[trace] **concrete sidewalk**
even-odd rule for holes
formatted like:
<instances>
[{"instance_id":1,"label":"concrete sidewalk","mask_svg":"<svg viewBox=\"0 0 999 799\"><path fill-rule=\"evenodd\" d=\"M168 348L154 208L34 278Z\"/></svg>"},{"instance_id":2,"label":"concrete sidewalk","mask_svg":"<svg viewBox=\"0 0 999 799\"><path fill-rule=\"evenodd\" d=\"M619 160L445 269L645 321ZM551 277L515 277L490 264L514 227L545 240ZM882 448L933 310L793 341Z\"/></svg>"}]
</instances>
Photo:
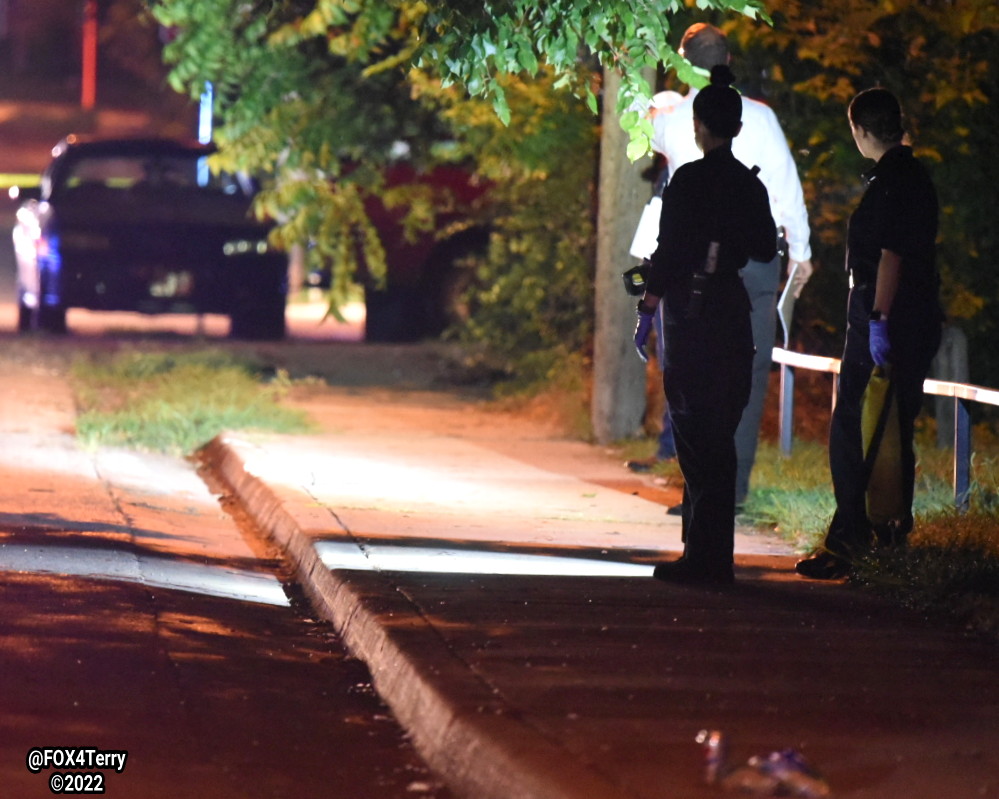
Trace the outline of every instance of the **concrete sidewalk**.
<instances>
[{"instance_id":1,"label":"concrete sidewalk","mask_svg":"<svg viewBox=\"0 0 999 799\"><path fill-rule=\"evenodd\" d=\"M792 575L793 554L776 538L742 533L737 538L737 585L710 589L662 584L651 579L651 562L680 550L679 523L650 497L647 479L632 477L597 447L516 432L455 404L427 404L401 395L340 392L309 406L324 430L313 437L218 437L202 454L260 525L287 549L319 612L332 620L354 653L368 663L377 689L412 735L419 751L460 795L477 799L659 799L716 795L703 784L703 756L694 736L706 727L729 734L735 760L794 746L823 772L835 796L922 799L999 795L999 686L995 648L846 587L802 581Z\"/></svg>"}]
</instances>

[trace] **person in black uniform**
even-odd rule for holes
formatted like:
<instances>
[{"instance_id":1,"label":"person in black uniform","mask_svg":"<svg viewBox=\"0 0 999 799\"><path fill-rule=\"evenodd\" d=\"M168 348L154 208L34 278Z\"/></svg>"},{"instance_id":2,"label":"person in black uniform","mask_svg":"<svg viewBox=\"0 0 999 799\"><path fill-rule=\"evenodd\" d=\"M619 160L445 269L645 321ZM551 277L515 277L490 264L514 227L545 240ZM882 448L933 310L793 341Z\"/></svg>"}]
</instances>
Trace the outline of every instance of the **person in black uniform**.
<instances>
[{"instance_id":1,"label":"person in black uniform","mask_svg":"<svg viewBox=\"0 0 999 799\"><path fill-rule=\"evenodd\" d=\"M646 292L639 304L634 344L643 360L652 318L662 298L665 351L663 379L684 486L682 509L684 553L681 559L657 565L654 574L657 579L697 583L730 583L733 579L736 456L734 435L750 393L754 351L749 299L738 272L750 258L767 262L775 256L777 237L766 190L756 175L732 155L732 139L741 131L741 97L731 86L734 77L726 64L713 67L710 85L699 92L692 107L695 139L704 157L679 167L664 192L658 247L652 257Z\"/></svg>"},{"instance_id":2,"label":"person in black uniform","mask_svg":"<svg viewBox=\"0 0 999 799\"><path fill-rule=\"evenodd\" d=\"M822 549L795 565L798 574L815 579L838 579L849 575L852 559L870 549L876 536L885 543L902 544L914 525L911 511L915 476L914 423L922 405L923 384L940 342L944 318L939 301L939 277L934 260L938 223L938 204L935 189L925 168L914 158L911 148L903 144L904 134L900 104L889 91L879 88L858 93L848 108L852 134L861 154L877 162L866 175L867 189L849 221L846 264L850 274L851 288L848 301L848 324L840 374L838 396L830 427L829 459L837 507ZM866 511L867 469L864 462L861 422L863 396L874 366L889 366L897 400L900 429L903 502L909 513L884 528L874 531Z\"/></svg>"}]
</instances>

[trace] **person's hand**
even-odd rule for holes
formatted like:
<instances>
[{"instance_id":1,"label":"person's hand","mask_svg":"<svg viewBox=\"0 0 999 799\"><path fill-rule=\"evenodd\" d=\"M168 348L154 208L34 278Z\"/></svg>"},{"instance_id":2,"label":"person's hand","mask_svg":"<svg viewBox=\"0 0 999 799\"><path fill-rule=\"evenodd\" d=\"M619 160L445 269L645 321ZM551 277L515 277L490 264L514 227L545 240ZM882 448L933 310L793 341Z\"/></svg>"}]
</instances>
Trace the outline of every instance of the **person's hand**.
<instances>
[{"instance_id":1,"label":"person's hand","mask_svg":"<svg viewBox=\"0 0 999 799\"><path fill-rule=\"evenodd\" d=\"M872 320L869 324L869 345L872 358L877 366L884 367L889 364L891 351L888 335L888 323L887 319L882 319L878 320Z\"/></svg>"},{"instance_id":2,"label":"person's hand","mask_svg":"<svg viewBox=\"0 0 999 799\"><path fill-rule=\"evenodd\" d=\"M634 335L634 341L636 350L643 363L648 363L648 355L646 351L646 347L653 321L655 310L650 311L644 310L640 304L637 313L637 322Z\"/></svg>"},{"instance_id":3,"label":"person's hand","mask_svg":"<svg viewBox=\"0 0 999 799\"><path fill-rule=\"evenodd\" d=\"M789 270L794 268L797 264L798 270L794 278L793 289L793 295L796 299L799 298L804 287L814 272L813 264L809 259L804 261L792 262L789 265Z\"/></svg>"}]
</instances>

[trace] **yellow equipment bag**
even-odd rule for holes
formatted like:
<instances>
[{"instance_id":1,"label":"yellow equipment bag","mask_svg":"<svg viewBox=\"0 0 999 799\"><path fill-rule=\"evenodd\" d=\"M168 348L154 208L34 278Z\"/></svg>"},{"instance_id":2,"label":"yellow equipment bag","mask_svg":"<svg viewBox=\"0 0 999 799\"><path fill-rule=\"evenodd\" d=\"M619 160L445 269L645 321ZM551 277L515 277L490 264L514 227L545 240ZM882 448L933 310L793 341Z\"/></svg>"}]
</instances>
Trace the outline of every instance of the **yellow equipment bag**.
<instances>
[{"instance_id":1,"label":"yellow equipment bag","mask_svg":"<svg viewBox=\"0 0 999 799\"><path fill-rule=\"evenodd\" d=\"M866 467L869 474L867 489L867 512L870 522L875 526L906 517L910 509L904 507L901 464L901 440L895 391L890 375L890 368L875 366L863 397L861 425Z\"/></svg>"}]
</instances>

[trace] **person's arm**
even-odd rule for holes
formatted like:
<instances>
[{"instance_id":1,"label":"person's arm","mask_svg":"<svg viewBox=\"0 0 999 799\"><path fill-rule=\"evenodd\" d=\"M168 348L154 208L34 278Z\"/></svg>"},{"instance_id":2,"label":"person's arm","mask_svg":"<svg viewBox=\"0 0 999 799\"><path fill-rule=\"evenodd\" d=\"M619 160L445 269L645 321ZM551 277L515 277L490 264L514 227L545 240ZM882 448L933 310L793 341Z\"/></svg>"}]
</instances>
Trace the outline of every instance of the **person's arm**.
<instances>
[{"instance_id":1,"label":"person's arm","mask_svg":"<svg viewBox=\"0 0 999 799\"><path fill-rule=\"evenodd\" d=\"M637 318L634 336L634 344L639 358L644 362L648 362L648 355L646 348L656 310L661 297L646 292L637 307Z\"/></svg>"},{"instance_id":2,"label":"person's arm","mask_svg":"<svg viewBox=\"0 0 999 799\"><path fill-rule=\"evenodd\" d=\"M876 288L873 311L881 314L887 318L890 313L897 291L900 276L902 259L900 255L888 249L882 249L878 268Z\"/></svg>"},{"instance_id":3,"label":"person's arm","mask_svg":"<svg viewBox=\"0 0 999 799\"><path fill-rule=\"evenodd\" d=\"M760 178L764 183L776 212L775 217L776 224L784 228L788 243L790 260L801 263L811 260L810 229L799 174L785 135L773 110L763 104L757 104L759 127L753 134L760 169Z\"/></svg>"},{"instance_id":4,"label":"person's arm","mask_svg":"<svg viewBox=\"0 0 999 799\"><path fill-rule=\"evenodd\" d=\"M814 271L811 260L810 231L799 175L782 129L774 116L771 136L774 143L772 162L776 164L777 176L774 189L779 193L775 200L782 219L776 220L778 225L783 227L788 243L789 271L797 264L797 270L793 287L794 295L797 299Z\"/></svg>"},{"instance_id":5,"label":"person's arm","mask_svg":"<svg viewBox=\"0 0 999 799\"><path fill-rule=\"evenodd\" d=\"M901 268L901 256L889 249L882 249L878 269L875 296L869 328L869 347L872 359L877 366L885 368L891 361L891 345L888 318L897 292Z\"/></svg>"},{"instance_id":6,"label":"person's arm","mask_svg":"<svg viewBox=\"0 0 999 799\"><path fill-rule=\"evenodd\" d=\"M771 261L777 253L777 232L775 222L771 214L771 208L766 187L760 180L753 179L746 189L747 194L744 200L747 212L744 235L747 252L751 259L765 263Z\"/></svg>"},{"instance_id":7,"label":"person's arm","mask_svg":"<svg viewBox=\"0 0 999 799\"><path fill-rule=\"evenodd\" d=\"M792 258L789 267L789 271L793 270L794 266L797 265L793 289L793 295L796 299L800 297L802 290L814 272L814 268L810 259L795 262Z\"/></svg>"},{"instance_id":8,"label":"person's arm","mask_svg":"<svg viewBox=\"0 0 999 799\"><path fill-rule=\"evenodd\" d=\"M798 171L783 131L774 112L764 104L747 101L744 105L752 116L746 115L749 122L734 143L738 148L741 138L745 137L743 144L751 148L752 156L747 152L745 158L754 158L761 168L760 177L767 188L777 225L783 227L788 242L789 270L798 263L793 296L798 297L814 270L811 260L810 229Z\"/></svg>"},{"instance_id":9,"label":"person's arm","mask_svg":"<svg viewBox=\"0 0 999 799\"><path fill-rule=\"evenodd\" d=\"M686 241L677 226L683 203L678 197L683 197L690 182L687 178L687 170L682 168L673 173L670 181L663 190L658 240L656 248L650 257L650 266L647 282L646 296L655 298L656 303L665 293L667 277L674 262L677 249Z\"/></svg>"},{"instance_id":10,"label":"person's arm","mask_svg":"<svg viewBox=\"0 0 999 799\"><path fill-rule=\"evenodd\" d=\"M661 299L661 297L646 291L643 296L640 305L642 312L651 314L655 312Z\"/></svg>"}]
</instances>

